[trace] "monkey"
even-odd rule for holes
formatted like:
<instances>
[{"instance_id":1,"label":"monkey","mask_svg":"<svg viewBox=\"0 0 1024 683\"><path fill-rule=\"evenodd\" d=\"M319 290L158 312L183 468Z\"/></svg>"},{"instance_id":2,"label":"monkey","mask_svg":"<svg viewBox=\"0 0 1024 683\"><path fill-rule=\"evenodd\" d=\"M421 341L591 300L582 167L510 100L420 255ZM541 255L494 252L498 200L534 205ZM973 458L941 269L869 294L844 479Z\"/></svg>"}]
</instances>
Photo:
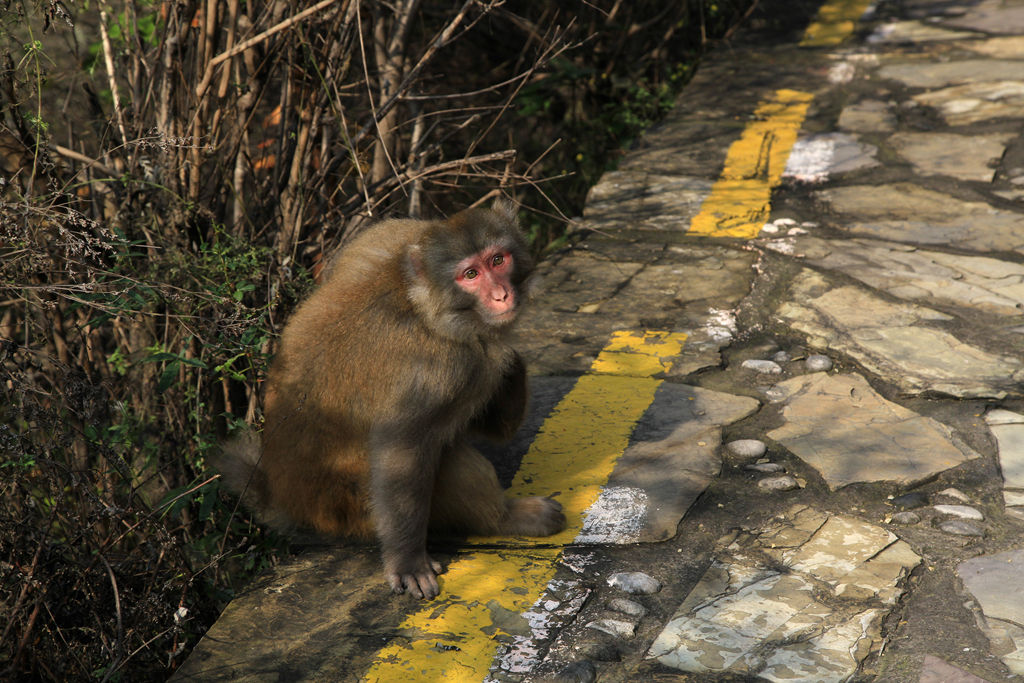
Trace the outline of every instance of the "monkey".
<instances>
[{"instance_id":1,"label":"monkey","mask_svg":"<svg viewBox=\"0 0 1024 683\"><path fill-rule=\"evenodd\" d=\"M508 343L508 335L531 284L534 265L511 202L501 198L490 208L468 208L444 220L390 219L371 226L342 249L323 282L294 312L284 329L267 377L261 444L251 432L226 445L219 466L228 488L242 493L242 501L273 526L286 529L307 528L324 535L380 542L385 576L393 591L429 600L440 593L436 577L443 568L427 554L428 531L485 535L549 536L567 525L561 505L551 497L510 497L503 491L492 464L469 443L472 436L510 439L524 418L528 398L525 361Z\"/></svg>"}]
</instances>

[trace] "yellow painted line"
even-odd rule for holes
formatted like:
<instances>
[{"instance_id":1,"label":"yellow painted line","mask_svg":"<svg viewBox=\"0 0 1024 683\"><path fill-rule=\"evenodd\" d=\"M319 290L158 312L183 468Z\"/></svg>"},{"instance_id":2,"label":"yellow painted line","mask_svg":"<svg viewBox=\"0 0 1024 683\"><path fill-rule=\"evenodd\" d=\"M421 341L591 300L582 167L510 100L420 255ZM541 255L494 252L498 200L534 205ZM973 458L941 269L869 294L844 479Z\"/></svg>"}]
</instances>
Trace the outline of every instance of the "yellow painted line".
<instances>
[{"instance_id":1,"label":"yellow painted line","mask_svg":"<svg viewBox=\"0 0 1024 683\"><path fill-rule=\"evenodd\" d=\"M635 424L651 404L660 381L651 376L667 371L685 342L686 334L648 331L638 333L617 331L592 365L590 373L581 377L546 420L523 460L510 492L514 495L548 495L557 491L570 525L563 533L538 542L554 548L515 547L493 550L476 549L459 555L439 578L442 595L406 617L399 627L400 635L383 647L362 679L367 682L416 681L483 681L492 665L500 641L514 635L529 635L528 623L520 615L538 600L555 574L561 551L558 545L572 542L582 527L583 512L596 501L617 460L625 450ZM473 539L477 542L509 543L509 539ZM519 539L520 543L538 544L537 539Z\"/></svg>"},{"instance_id":2,"label":"yellow painted line","mask_svg":"<svg viewBox=\"0 0 1024 683\"><path fill-rule=\"evenodd\" d=\"M872 0L832 0L821 5L815 18L807 28L799 45L803 47L826 47L837 46L853 33L859 19L865 12Z\"/></svg>"},{"instance_id":3,"label":"yellow painted line","mask_svg":"<svg viewBox=\"0 0 1024 683\"><path fill-rule=\"evenodd\" d=\"M689 234L750 239L757 236L770 214L771 191L779 183L792 147L795 142L813 96L809 93L784 89L775 92L772 98L759 104L754 115L755 120L746 127L738 140L729 147L721 177L714 184L699 213L691 222Z\"/></svg>"}]
</instances>

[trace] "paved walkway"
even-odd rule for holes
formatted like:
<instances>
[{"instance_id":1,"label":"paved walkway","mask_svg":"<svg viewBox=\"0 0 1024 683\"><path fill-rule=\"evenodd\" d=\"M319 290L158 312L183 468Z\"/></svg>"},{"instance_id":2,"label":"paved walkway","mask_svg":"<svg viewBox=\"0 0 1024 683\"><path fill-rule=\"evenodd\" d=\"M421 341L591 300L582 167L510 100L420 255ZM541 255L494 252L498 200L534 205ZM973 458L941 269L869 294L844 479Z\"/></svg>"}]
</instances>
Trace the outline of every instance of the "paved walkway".
<instances>
[{"instance_id":1,"label":"paved walkway","mask_svg":"<svg viewBox=\"0 0 1024 683\"><path fill-rule=\"evenodd\" d=\"M333 548L308 551L233 602L178 675L207 680L531 681L536 680L1009 681L1024 675L1024 99L1024 0L881 1L864 15L866 1L836 0L789 33L766 21L786 3L765 1L746 38L708 58L670 116L593 189L574 245L543 263L546 285L517 333L534 377L531 417L509 450L494 450L499 472L517 493L557 493L570 518L569 530L545 542L477 539L438 551L448 562L440 598L427 604L387 594L372 549Z\"/></svg>"}]
</instances>

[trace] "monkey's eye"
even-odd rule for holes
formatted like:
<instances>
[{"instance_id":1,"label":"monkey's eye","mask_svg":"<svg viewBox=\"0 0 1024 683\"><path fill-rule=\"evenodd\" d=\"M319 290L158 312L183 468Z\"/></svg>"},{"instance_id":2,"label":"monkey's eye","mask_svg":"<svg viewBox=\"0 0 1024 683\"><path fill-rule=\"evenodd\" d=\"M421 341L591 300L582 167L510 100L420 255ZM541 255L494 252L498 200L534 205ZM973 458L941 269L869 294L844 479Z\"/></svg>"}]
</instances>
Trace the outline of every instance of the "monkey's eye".
<instances>
[{"instance_id":1,"label":"monkey's eye","mask_svg":"<svg viewBox=\"0 0 1024 683\"><path fill-rule=\"evenodd\" d=\"M463 278L470 280L475 279L478 275L478 271L471 268L466 270L463 274Z\"/></svg>"},{"instance_id":2,"label":"monkey's eye","mask_svg":"<svg viewBox=\"0 0 1024 683\"><path fill-rule=\"evenodd\" d=\"M505 260L504 254L495 254L492 258L492 266L499 266L503 264Z\"/></svg>"}]
</instances>

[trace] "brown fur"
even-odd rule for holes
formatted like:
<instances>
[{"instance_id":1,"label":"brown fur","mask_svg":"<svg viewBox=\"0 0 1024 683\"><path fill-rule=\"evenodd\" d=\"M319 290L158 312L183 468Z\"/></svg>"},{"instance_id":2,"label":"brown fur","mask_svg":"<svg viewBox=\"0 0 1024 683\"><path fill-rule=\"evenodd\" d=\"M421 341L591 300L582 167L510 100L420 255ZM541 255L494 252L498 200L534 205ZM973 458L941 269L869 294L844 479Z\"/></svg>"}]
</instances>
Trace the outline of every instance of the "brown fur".
<instances>
[{"instance_id":1,"label":"brown fur","mask_svg":"<svg viewBox=\"0 0 1024 683\"><path fill-rule=\"evenodd\" d=\"M258 509L270 510L269 519L340 536L380 540L388 578L394 589L432 598L438 592L434 573L440 569L426 554L427 527L474 533L548 535L565 527L560 505L547 498L507 499L489 462L465 442L469 431L507 439L523 418L526 398L525 368L519 356L504 340L509 325L490 321L478 302L454 285L454 264L498 242L512 253L514 269L509 282L520 302L533 265L508 205L496 205L495 210L469 209L445 221L390 220L372 227L348 246L338 258L327 281L298 308L282 334L279 352L269 373L261 456L253 443L225 448L224 479L237 490L249 489L242 501Z\"/></svg>"}]
</instances>

